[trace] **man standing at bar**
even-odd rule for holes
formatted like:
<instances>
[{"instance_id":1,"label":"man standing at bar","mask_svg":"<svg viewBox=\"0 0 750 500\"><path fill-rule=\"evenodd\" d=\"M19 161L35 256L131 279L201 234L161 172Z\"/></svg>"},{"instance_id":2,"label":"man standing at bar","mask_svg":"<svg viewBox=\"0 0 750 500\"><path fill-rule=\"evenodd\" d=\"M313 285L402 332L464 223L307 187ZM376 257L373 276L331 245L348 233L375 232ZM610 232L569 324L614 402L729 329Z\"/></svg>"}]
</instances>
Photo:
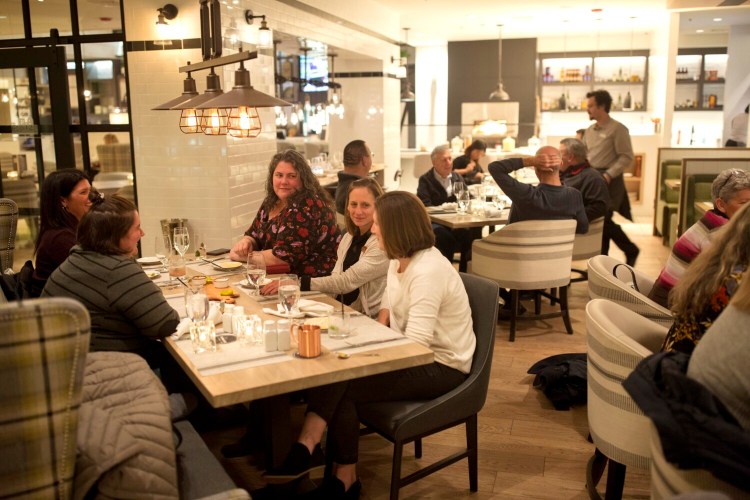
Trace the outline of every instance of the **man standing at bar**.
<instances>
[{"instance_id":1,"label":"man standing at bar","mask_svg":"<svg viewBox=\"0 0 750 500\"><path fill-rule=\"evenodd\" d=\"M579 139L567 138L560 142L559 150L561 158L560 173L560 179L563 185L575 188L582 193L584 209L589 222L607 215L609 203L609 192L608 187L601 174L591 168L587 160L587 152L586 147Z\"/></svg>"},{"instance_id":2,"label":"man standing at bar","mask_svg":"<svg viewBox=\"0 0 750 500\"><path fill-rule=\"evenodd\" d=\"M623 171L632 164L634 157L630 136L627 127L609 116L613 98L605 89L587 93L587 109L590 119L596 121L586 131L582 139L588 150L588 162L601 173L608 185L610 198L609 209L605 218L602 246L602 254L608 255L610 238L625 253L627 265L634 266L640 250L628 237L620 226L611 219L615 210L628 219L632 219L629 200L624 183Z\"/></svg>"},{"instance_id":3,"label":"man standing at bar","mask_svg":"<svg viewBox=\"0 0 750 500\"><path fill-rule=\"evenodd\" d=\"M349 185L355 180L368 176L373 162L373 158L371 150L364 140L354 140L346 145L343 152L343 162L344 166L343 171L338 173L338 183L335 194L335 199L336 211L341 214L345 214L345 208Z\"/></svg>"}]
</instances>

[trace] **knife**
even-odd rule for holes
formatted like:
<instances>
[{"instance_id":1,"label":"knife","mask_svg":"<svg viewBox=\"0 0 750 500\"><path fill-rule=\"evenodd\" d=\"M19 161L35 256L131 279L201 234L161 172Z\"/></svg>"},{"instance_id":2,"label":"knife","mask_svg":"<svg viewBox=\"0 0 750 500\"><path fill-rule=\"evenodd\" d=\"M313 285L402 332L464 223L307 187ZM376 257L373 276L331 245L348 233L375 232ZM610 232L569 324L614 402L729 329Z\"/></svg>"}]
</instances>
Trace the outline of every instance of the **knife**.
<instances>
[{"instance_id":1,"label":"knife","mask_svg":"<svg viewBox=\"0 0 750 500\"><path fill-rule=\"evenodd\" d=\"M343 349L357 348L371 345L383 343L387 343L392 342L397 340L401 340L405 337L399 337L395 338L381 340L376 340L366 341L361 343L355 344L348 344L347 342L347 347Z\"/></svg>"}]
</instances>

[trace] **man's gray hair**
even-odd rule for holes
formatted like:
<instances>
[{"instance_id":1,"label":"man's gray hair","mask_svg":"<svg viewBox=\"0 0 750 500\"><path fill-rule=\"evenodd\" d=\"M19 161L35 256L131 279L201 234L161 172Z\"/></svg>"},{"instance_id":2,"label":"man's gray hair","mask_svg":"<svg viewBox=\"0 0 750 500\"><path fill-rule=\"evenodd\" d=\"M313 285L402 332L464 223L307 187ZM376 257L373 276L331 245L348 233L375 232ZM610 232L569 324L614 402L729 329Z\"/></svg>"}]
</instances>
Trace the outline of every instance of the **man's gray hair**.
<instances>
[{"instance_id":1,"label":"man's gray hair","mask_svg":"<svg viewBox=\"0 0 750 500\"><path fill-rule=\"evenodd\" d=\"M585 161L587 158L587 148L585 144L581 141L575 138L565 138L560 141L560 144L564 145L568 154L569 154L581 162Z\"/></svg>"},{"instance_id":2,"label":"man's gray hair","mask_svg":"<svg viewBox=\"0 0 750 500\"><path fill-rule=\"evenodd\" d=\"M450 147L446 144L442 144L435 147L432 151L430 156L431 160L435 161L435 158L447 151L450 151Z\"/></svg>"},{"instance_id":3,"label":"man's gray hair","mask_svg":"<svg viewBox=\"0 0 750 500\"><path fill-rule=\"evenodd\" d=\"M743 190L750 189L750 176L747 171L741 169L731 168L721 172L712 183L712 196L713 200L720 198L725 202L729 202L735 197L737 193Z\"/></svg>"}]
</instances>

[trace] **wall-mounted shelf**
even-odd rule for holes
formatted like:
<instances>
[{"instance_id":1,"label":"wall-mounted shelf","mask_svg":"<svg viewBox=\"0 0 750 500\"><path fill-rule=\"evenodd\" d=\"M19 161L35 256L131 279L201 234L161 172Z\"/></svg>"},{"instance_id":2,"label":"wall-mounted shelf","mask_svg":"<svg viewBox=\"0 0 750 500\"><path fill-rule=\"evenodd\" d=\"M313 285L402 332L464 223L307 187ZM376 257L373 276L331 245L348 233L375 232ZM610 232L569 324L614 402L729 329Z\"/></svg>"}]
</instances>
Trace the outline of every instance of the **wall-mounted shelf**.
<instances>
[{"instance_id":1,"label":"wall-mounted shelf","mask_svg":"<svg viewBox=\"0 0 750 500\"><path fill-rule=\"evenodd\" d=\"M613 97L612 111L642 111L647 109L648 51L633 51L582 52L568 53L551 53L539 54L540 62L540 80L542 112L586 111L586 94L596 89L607 89Z\"/></svg>"},{"instance_id":2,"label":"wall-mounted shelf","mask_svg":"<svg viewBox=\"0 0 750 500\"><path fill-rule=\"evenodd\" d=\"M676 89L675 96L675 111L721 111L723 107L723 98L727 59L726 49L718 48L699 48L695 49L679 49L677 59Z\"/></svg>"}]
</instances>

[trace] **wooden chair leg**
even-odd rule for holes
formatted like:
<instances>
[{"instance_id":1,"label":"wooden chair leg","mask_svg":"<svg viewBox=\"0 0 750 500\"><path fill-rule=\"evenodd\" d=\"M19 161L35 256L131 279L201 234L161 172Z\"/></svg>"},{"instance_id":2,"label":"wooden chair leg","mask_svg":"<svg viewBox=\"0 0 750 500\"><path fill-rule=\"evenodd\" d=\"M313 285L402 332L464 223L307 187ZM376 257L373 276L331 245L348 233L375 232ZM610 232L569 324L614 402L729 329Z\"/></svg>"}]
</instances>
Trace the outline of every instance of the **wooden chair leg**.
<instances>
[{"instance_id":1,"label":"wooden chair leg","mask_svg":"<svg viewBox=\"0 0 750 500\"><path fill-rule=\"evenodd\" d=\"M519 290L511 290L511 307L510 330L509 342L515 342L516 324L517 316L518 312L519 298Z\"/></svg>"},{"instance_id":2,"label":"wooden chair leg","mask_svg":"<svg viewBox=\"0 0 750 500\"><path fill-rule=\"evenodd\" d=\"M466 421L466 432L468 456L469 468L470 491L474 492L478 491L478 430L477 415L475 414Z\"/></svg>"},{"instance_id":3,"label":"wooden chair leg","mask_svg":"<svg viewBox=\"0 0 750 500\"><path fill-rule=\"evenodd\" d=\"M392 470L390 490L390 500L398 500L400 485L402 456L403 452L403 442L398 441L394 443L394 449L392 465Z\"/></svg>"},{"instance_id":4,"label":"wooden chair leg","mask_svg":"<svg viewBox=\"0 0 750 500\"><path fill-rule=\"evenodd\" d=\"M421 458L422 456L422 442L421 437L420 439L416 439L414 442L415 452L415 458Z\"/></svg>"},{"instance_id":5,"label":"wooden chair leg","mask_svg":"<svg viewBox=\"0 0 750 500\"><path fill-rule=\"evenodd\" d=\"M537 316L541 314L541 292L542 291L538 290L534 292L534 299L535 315L538 315Z\"/></svg>"},{"instance_id":6,"label":"wooden chair leg","mask_svg":"<svg viewBox=\"0 0 750 500\"><path fill-rule=\"evenodd\" d=\"M570 319L568 307L568 300L567 296L568 286L563 286L565 287L560 287L560 301L561 311L566 330L568 334L573 334L573 330Z\"/></svg>"},{"instance_id":7,"label":"wooden chair leg","mask_svg":"<svg viewBox=\"0 0 750 500\"><path fill-rule=\"evenodd\" d=\"M554 288L550 290L550 304L551 306L555 306L558 301L557 296L557 288Z\"/></svg>"}]
</instances>

